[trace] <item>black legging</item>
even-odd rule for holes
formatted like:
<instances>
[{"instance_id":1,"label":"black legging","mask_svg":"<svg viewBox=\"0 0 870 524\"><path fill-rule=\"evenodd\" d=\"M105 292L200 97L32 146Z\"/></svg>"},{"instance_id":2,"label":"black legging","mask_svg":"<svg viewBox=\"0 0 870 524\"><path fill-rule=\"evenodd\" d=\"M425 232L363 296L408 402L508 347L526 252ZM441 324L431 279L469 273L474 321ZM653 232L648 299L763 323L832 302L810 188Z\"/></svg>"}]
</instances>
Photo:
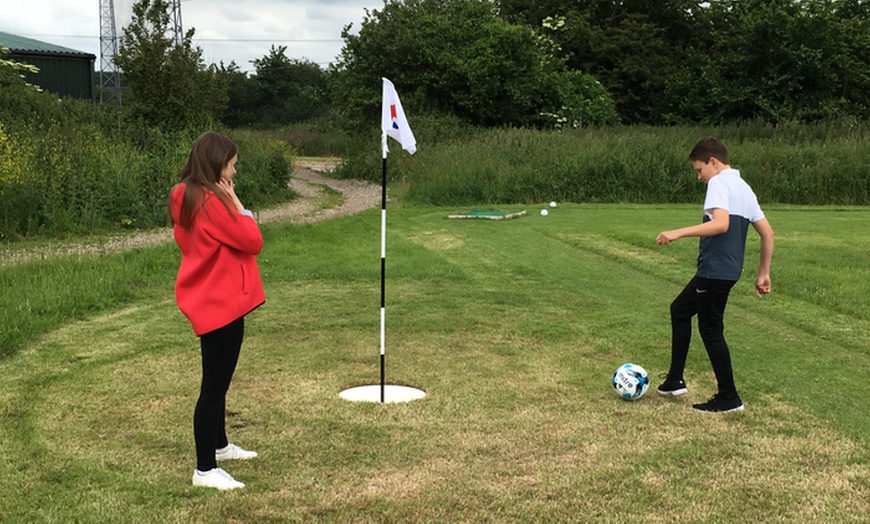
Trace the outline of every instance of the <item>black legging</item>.
<instances>
[{"instance_id":1,"label":"black legging","mask_svg":"<svg viewBox=\"0 0 870 524\"><path fill-rule=\"evenodd\" d=\"M724 336L723 318L730 290L736 282L730 281L707 279L695 276L686 286L670 306L672 329L672 356L669 375L673 377L682 377L690 344L693 316L698 315L698 328L717 380L719 393L728 395L736 393L729 349Z\"/></svg>"},{"instance_id":2,"label":"black legging","mask_svg":"<svg viewBox=\"0 0 870 524\"><path fill-rule=\"evenodd\" d=\"M197 470L207 471L217 467L215 455L215 450L229 445L225 425L225 409L226 395L237 364L244 333L244 316L227 325L201 336L202 372L202 380L200 393L194 413L194 435L197 458Z\"/></svg>"}]
</instances>

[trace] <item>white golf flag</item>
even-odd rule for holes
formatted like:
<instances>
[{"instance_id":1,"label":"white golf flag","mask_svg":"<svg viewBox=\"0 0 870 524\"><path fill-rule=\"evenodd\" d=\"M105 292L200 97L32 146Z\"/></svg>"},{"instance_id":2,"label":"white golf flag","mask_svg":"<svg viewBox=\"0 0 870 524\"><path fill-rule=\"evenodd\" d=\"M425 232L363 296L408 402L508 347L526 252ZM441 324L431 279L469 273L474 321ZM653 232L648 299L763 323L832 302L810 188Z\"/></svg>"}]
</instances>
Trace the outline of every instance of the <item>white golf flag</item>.
<instances>
[{"instance_id":1,"label":"white golf flag","mask_svg":"<svg viewBox=\"0 0 870 524\"><path fill-rule=\"evenodd\" d=\"M398 95L392 82L383 77L382 138L383 153L384 159L389 150L387 144L387 136L391 137L396 140L401 144L402 148L412 154L416 153L416 140L406 118Z\"/></svg>"}]
</instances>

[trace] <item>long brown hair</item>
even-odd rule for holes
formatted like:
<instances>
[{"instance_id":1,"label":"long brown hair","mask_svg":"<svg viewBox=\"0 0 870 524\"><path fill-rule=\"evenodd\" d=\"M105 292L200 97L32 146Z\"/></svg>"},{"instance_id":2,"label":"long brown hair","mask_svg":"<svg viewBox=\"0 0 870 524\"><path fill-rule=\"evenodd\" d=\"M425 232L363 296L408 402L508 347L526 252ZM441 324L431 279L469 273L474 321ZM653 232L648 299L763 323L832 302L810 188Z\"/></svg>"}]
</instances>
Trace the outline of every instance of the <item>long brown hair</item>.
<instances>
[{"instance_id":1,"label":"long brown hair","mask_svg":"<svg viewBox=\"0 0 870 524\"><path fill-rule=\"evenodd\" d=\"M194 143L187 162L181 173L181 181L185 186L177 224L186 230L190 230L195 217L205 203L206 190L212 191L221 201L233 217L235 217L234 209L232 203L218 185L222 171L237 153L237 146L228 138L220 134L209 131L200 135Z\"/></svg>"}]
</instances>

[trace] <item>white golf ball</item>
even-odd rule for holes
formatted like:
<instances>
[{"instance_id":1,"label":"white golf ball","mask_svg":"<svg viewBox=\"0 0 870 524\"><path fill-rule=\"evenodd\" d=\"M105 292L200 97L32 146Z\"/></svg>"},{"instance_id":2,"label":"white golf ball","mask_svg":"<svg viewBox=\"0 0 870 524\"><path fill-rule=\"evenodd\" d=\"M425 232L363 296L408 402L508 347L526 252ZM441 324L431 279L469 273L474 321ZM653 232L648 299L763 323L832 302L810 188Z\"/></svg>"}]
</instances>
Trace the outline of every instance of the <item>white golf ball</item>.
<instances>
[{"instance_id":1,"label":"white golf ball","mask_svg":"<svg viewBox=\"0 0 870 524\"><path fill-rule=\"evenodd\" d=\"M555 208L557 205L558 204L554 201L553 201L548 205L552 208Z\"/></svg>"},{"instance_id":2,"label":"white golf ball","mask_svg":"<svg viewBox=\"0 0 870 524\"><path fill-rule=\"evenodd\" d=\"M541 210L541 215L543 216L547 216L548 214L548 210L544 209Z\"/></svg>"}]
</instances>

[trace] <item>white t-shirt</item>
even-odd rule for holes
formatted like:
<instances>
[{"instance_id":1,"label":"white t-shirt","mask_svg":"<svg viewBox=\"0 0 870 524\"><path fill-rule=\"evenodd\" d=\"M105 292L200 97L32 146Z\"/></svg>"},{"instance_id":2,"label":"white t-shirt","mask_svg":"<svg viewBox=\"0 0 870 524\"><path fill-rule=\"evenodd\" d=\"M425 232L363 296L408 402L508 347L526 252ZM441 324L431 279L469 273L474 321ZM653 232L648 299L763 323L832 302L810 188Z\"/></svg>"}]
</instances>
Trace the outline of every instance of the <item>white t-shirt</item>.
<instances>
[{"instance_id":1,"label":"white t-shirt","mask_svg":"<svg viewBox=\"0 0 870 524\"><path fill-rule=\"evenodd\" d=\"M704 222L711 220L715 208L727 210L729 214L729 229L723 234L700 238L697 275L704 278L737 281L742 273L746 238L749 224L765 218L751 187L741 178L738 169L726 169L709 180L704 205Z\"/></svg>"}]
</instances>

